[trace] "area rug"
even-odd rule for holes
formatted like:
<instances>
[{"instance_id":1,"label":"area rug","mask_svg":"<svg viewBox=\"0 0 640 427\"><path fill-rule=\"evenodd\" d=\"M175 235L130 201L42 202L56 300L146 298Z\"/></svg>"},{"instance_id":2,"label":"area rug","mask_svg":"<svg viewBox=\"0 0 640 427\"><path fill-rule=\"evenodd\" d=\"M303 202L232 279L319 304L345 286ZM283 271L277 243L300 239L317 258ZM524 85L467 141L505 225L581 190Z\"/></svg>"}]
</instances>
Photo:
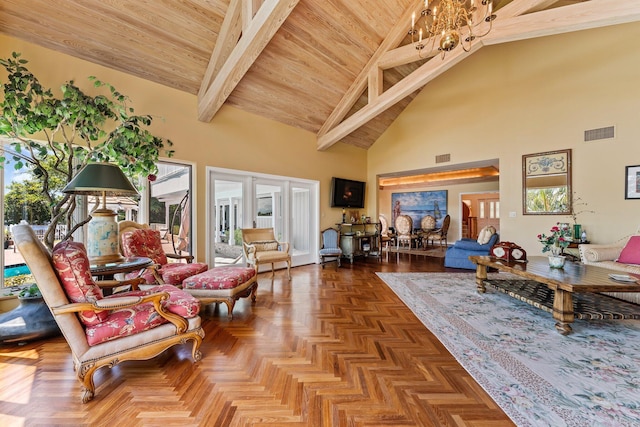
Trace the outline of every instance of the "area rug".
<instances>
[{"instance_id":1,"label":"area rug","mask_svg":"<svg viewBox=\"0 0 640 427\"><path fill-rule=\"evenodd\" d=\"M476 293L475 274L419 273L377 273L486 391L518 426L640 426L640 321L576 320L573 324L573 333L564 337L556 332L552 315L498 291L488 288L485 294ZM490 279L507 278L505 273L489 275Z\"/></svg>"},{"instance_id":2,"label":"area rug","mask_svg":"<svg viewBox=\"0 0 640 427\"><path fill-rule=\"evenodd\" d=\"M414 249L413 247L410 251L407 247L401 248L391 247L382 249L391 253L410 253L410 254L426 256L440 258L444 258L447 248L448 247L442 246L436 246L434 247L420 248Z\"/></svg>"}]
</instances>

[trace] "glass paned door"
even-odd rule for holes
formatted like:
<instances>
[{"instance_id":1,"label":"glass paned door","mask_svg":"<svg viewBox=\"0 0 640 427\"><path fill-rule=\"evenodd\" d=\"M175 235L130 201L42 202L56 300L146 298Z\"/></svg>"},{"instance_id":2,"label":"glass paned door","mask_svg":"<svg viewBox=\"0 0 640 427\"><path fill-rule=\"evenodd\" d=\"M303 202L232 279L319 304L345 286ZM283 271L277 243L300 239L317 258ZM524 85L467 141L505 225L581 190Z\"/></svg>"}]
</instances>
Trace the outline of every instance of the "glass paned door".
<instances>
[{"instance_id":1,"label":"glass paned door","mask_svg":"<svg viewBox=\"0 0 640 427\"><path fill-rule=\"evenodd\" d=\"M155 180L150 182L149 225L160 232L165 253L173 253L181 255L188 255L193 253L192 247L193 243L192 234L192 204L191 195L192 167L188 165L163 161L157 163L158 171ZM124 209L123 219L135 220L131 213L135 213L138 207L121 205L120 210Z\"/></svg>"},{"instance_id":2,"label":"glass paned door","mask_svg":"<svg viewBox=\"0 0 640 427\"><path fill-rule=\"evenodd\" d=\"M313 185L302 183L293 182L291 185L290 197L291 203L291 229L292 261L293 265L302 265L314 262L317 254L311 249L318 246L317 244L318 238L314 232L318 229L318 225L313 222L316 217L313 213L317 210L317 202L314 196Z\"/></svg>"},{"instance_id":3,"label":"glass paned door","mask_svg":"<svg viewBox=\"0 0 640 427\"><path fill-rule=\"evenodd\" d=\"M213 242L213 259L208 261L210 266L236 264L242 262L242 244L241 229L245 226L243 216L244 184L247 179L241 176L222 174L213 174L212 194L210 198L209 217L209 228L212 232L210 237Z\"/></svg>"},{"instance_id":4,"label":"glass paned door","mask_svg":"<svg viewBox=\"0 0 640 427\"><path fill-rule=\"evenodd\" d=\"M284 208L286 203L284 189L284 184L274 181L262 179L256 179L254 182L254 189L253 224L255 228L273 228L277 240L286 240L284 223L287 212Z\"/></svg>"},{"instance_id":5,"label":"glass paned door","mask_svg":"<svg viewBox=\"0 0 640 427\"><path fill-rule=\"evenodd\" d=\"M273 175L266 175L244 171L210 168L208 181L209 189L208 229L213 231L209 234L208 253L211 254L211 243L215 241L215 264L212 255L208 256L209 266L230 261L221 259L221 250L231 251L236 245L241 259L230 258L234 262L244 262L242 255L241 228L273 228L276 239L291 244L292 266L308 264L316 262L318 257L319 224L318 213L319 198L318 194L319 186L318 181L309 181ZM235 228L235 237L227 231Z\"/></svg>"}]
</instances>

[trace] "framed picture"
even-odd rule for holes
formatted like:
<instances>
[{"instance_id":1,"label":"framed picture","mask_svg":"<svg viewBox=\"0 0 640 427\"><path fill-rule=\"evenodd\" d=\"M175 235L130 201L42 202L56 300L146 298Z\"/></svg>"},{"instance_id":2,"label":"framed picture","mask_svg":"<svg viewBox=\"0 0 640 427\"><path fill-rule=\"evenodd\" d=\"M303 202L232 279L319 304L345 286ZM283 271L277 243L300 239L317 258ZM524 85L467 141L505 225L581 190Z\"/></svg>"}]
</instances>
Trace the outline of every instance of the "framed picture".
<instances>
[{"instance_id":1,"label":"framed picture","mask_svg":"<svg viewBox=\"0 0 640 427\"><path fill-rule=\"evenodd\" d=\"M413 221L414 228L419 228L421 220L425 215L430 215L436 218L436 228L441 227L443 219L447 214L447 190L439 190L435 191L410 192L400 193L392 193L392 220L394 225L398 215L409 215Z\"/></svg>"},{"instance_id":2,"label":"framed picture","mask_svg":"<svg viewBox=\"0 0 640 427\"><path fill-rule=\"evenodd\" d=\"M571 166L571 149L524 155L522 156L523 164L523 215L569 215L572 211Z\"/></svg>"},{"instance_id":3,"label":"framed picture","mask_svg":"<svg viewBox=\"0 0 640 427\"><path fill-rule=\"evenodd\" d=\"M640 199L640 164L635 166L626 166L625 171L625 199Z\"/></svg>"}]
</instances>

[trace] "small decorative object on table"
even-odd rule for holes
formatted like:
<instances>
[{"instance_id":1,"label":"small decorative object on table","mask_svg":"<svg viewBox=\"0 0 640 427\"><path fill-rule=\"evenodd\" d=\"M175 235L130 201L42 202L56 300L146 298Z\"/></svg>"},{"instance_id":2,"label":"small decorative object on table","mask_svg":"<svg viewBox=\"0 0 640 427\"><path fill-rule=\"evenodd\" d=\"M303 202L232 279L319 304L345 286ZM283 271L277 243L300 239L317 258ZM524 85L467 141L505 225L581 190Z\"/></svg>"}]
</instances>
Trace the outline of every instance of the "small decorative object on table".
<instances>
[{"instance_id":1,"label":"small decorative object on table","mask_svg":"<svg viewBox=\"0 0 640 427\"><path fill-rule=\"evenodd\" d=\"M512 242L499 242L494 245L490 250L490 255L494 257L499 259L503 259L507 261L512 261L527 262L526 252L523 248L516 244Z\"/></svg>"},{"instance_id":2,"label":"small decorative object on table","mask_svg":"<svg viewBox=\"0 0 640 427\"><path fill-rule=\"evenodd\" d=\"M536 237L543 245L542 253L551 252L549 256L549 264L551 268L563 268L565 261L563 254L564 249L572 242L572 233L570 229L565 227L560 227L558 222L558 224L550 229L550 235L540 234Z\"/></svg>"}]
</instances>

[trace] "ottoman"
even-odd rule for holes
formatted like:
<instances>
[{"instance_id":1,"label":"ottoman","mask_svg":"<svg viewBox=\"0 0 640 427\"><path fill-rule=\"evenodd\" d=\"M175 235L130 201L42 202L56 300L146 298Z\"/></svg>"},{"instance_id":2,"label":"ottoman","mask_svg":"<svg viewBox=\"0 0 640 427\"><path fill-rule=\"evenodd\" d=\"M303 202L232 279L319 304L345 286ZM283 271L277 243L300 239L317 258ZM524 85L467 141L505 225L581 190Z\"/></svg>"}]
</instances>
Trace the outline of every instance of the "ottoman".
<instances>
[{"instance_id":1,"label":"ottoman","mask_svg":"<svg viewBox=\"0 0 640 427\"><path fill-rule=\"evenodd\" d=\"M189 277L182 282L183 290L189 293L200 300L203 306L212 303L218 303L223 302L227 305L228 311L228 318L232 320L232 311L236 301L240 298L251 296L252 302L255 302L258 283L255 269L250 267L237 267L217 267L196 275Z\"/></svg>"}]
</instances>

